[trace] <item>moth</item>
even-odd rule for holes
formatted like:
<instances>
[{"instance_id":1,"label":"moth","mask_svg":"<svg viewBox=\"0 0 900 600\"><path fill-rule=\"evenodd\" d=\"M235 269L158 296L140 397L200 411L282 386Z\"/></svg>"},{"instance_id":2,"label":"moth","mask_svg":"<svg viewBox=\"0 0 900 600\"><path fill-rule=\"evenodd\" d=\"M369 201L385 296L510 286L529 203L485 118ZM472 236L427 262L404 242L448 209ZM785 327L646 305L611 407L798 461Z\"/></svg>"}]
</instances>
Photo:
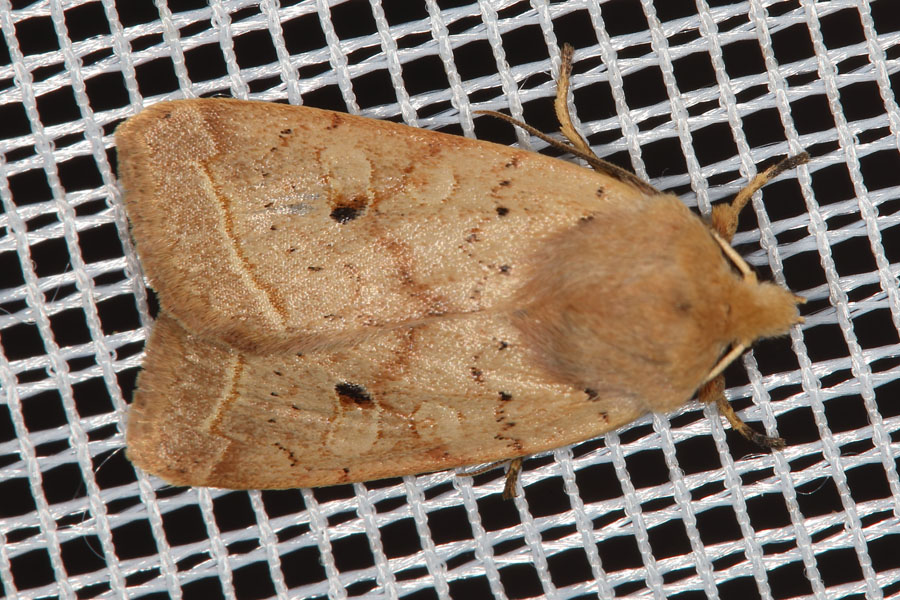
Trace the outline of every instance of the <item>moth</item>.
<instances>
[{"instance_id":1,"label":"moth","mask_svg":"<svg viewBox=\"0 0 900 600\"><path fill-rule=\"evenodd\" d=\"M682 406L700 390L700 400L716 402L739 431L765 445L778 446L781 440L756 434L736 417L724 399L721 370L756 339L782 335L800 321L797 296L771 282L761 282L729 245L740 211L753 192L777 174L807 160L805 153L785 160L756 177L730 204L717 206L707 223L674 197L596 156L573 127L565 104L572 54L566 47L556 106L566 143L542 137L586 160L595 170L523 150L325 110L228 99L200 99L157 103L126 121L116 131L120 181L138 255L162 308L149 339L128 421L126 454L134 464L172 484L242 489L313 487L421 473L512 459L506 494L512 493L523 456L582 441L619 428L650 411L667 412Z\"/></svg>"}]
</instances>

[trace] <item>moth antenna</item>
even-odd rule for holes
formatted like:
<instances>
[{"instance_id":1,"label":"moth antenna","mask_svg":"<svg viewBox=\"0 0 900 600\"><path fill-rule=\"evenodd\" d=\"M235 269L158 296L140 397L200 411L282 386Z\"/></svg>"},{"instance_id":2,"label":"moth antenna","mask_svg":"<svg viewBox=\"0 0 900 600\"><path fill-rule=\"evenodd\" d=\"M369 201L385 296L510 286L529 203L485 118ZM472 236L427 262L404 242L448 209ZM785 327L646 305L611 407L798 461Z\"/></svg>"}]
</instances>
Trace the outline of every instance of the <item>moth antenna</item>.
<instances>
[{"instance_id":1,"label":"moth antenna","mask_svg":"<svg viewBox=\"0 0 900 600\"><path fill-rule=\"evenodd\" d=\"M711 222L714 228L726 241L730 242L736 231L740 212L746 205L754 193L783 172L797 167L810 161L810 155L805 151L796 155L787 157L754 176L747 185L739 191L731 203L714 205L711 217Z\"/></svg>"},{"instance_id":2,"label":"moth antenna","mask_svg":"<svg viewBox=\"0 0 900 600\"><path fill-rule=\"evenodd\" d=\"M475 110L475 114L483 114L497 118L519 127L536 137L544 141L553 147L585 160L594 170L607 175L632 186L649 195L658 195L660 192L634 174L619 166L598 158L592 153L585 153L572 144L557 140L531 126L508 115L490 110Z\"/></svg>"}]
</instances>

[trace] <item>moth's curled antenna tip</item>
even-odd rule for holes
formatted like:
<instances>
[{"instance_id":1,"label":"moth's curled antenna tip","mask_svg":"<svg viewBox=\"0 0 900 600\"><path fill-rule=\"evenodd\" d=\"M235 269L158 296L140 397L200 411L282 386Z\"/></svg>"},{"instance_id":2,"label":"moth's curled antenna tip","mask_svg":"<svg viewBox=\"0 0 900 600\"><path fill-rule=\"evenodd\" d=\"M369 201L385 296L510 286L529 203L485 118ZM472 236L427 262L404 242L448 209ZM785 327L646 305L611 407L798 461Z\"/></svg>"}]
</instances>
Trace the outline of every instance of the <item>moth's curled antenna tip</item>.
<instances>
[{"instance_id":1,"label":"moth's curled antenna tip","mask_svg":"<svg viewBox=\"0 0 900 600\"><path fill-rule=\"evenodd\" d=\"M801 165L808 163L811 157L808 152L804 151L796 155L787 157L770 168L771 172L767 179L769 180L788 170L793 169Z\"/></svg>"},{"instance_id":2,"label":"moth's curled antenna tip","mask_svg":"<svg viewBox=\"0 0 900 600\"><path fill-rule=\"evenodd\" d=\"M778 437L774 437L754 432L752 435L752 441L762 448L767 449L779 450L784 448L786 445L785 439Z\"/></svg>"},{"instance_id":3,"label":"moth's curled antenna tip","mask_svg":"<svg viewBox=\"0 0 900 600\"><path fill-rule=\"evenodd\" d=\"M790 163L792 168L808 162L811 158L810 153L803 151L794 156L787 159Z\"/></svg>"}]
</instances>

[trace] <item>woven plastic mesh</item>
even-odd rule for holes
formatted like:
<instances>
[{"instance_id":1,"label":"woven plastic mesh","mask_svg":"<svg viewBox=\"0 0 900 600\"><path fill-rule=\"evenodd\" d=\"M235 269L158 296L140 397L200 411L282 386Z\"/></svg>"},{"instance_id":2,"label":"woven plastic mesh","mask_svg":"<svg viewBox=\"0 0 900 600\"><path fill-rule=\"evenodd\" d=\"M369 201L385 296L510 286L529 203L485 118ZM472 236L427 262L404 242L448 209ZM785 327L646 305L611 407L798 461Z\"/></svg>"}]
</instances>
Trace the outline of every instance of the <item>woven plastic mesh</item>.
<instances>
[{"instance_id":1,"label":"woven plastic mesh","mask_svg":"<svg viewBox=\"0 0 900 600\"><path fill-rule=\"evenodd\" d=\"M81 0L0 2L0 575L1 595L12 598L269 598L507 598L671 597L686 598L900 597L900 289L900 116L894 90L900 77L900 7L895 0L771 1L422 1L357 2ZM331 108L479 138L543 148L508 126L473 114L476 109L504 110L547 131L555 128L551 99L563 41L576 46L573 104L579 125L597 151L707 212L711 202L733 195L760 165L807 148L814 160L766 187L744 216L735 244L751 264L807 298L806 323L784 338L765 342L727 371L730 398L746 420L789 441L783 452L762 453L725 427L714 411L691 403L675 415L647 417L620 432L527 461L522 496L503 502L501 469L472 478L443 473L327 489L251 492L174 488L133 469L124 456L124 424L152 313L117 188L112 132L123 119L162 99L222 94Z\"/></svg>"}]
</instances>

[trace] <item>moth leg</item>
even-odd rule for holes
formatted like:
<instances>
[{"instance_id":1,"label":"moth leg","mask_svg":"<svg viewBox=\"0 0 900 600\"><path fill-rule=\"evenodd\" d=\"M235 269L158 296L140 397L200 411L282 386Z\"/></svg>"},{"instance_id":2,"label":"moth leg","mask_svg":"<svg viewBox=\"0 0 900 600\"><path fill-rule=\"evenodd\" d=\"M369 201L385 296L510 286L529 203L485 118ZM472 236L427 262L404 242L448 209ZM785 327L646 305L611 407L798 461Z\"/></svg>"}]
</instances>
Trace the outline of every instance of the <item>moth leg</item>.
<instances>
[{"instance_id":1,"label":"moth leg","mask_svg":"<svg viewBox=\"0 0 900 600\"><path fill-rule=\"evenodd\" d=\"M474 477L483 474L508 463L510 460L500 460L489 463L485 466L473 469L469 469L465 468L458 472L459 476Z\"/></svg>"},{"instance_id":2,"label":"moth leg","mask_svg":"<svg viewBox=\"0 0 900 600\"><path fill-rule=\"evenodd\" d=\"M598 172L629 184L649 195L656 195L660 192L648 183L629 171L597 157L582 136L577 132L572 124L566 100L570 81L572 55L575 51L570 45L565 44L562 51L562 62L560 76L557 82L557 90L554 106L563 134L569 142L557 140L531 126L508 115L488 110L476 110L476 114L485 114L505 121L519 127L553 147L582 159Z\"/></svg>"},{"instance_id":3,"label":"moth leg","mask_svg":"<svg viewBox=\"0 0 900 600\"><path fill-rule=\"evenodd\" d=\"M742 343L735 344L725 356L720 359L703 381L704 385L720 377L724 370L745 351L750 342L740 342ZM724 390L724 380L722 383Z\"/></svg>"},{"instance_id":4,"label":"moth leg","mask_svg":"<svg viewBox=\"0 0 900 600\"><path fill-rule=\"evenodd\" d=\"M501 497L506 500L513 499L517 494L517 486L523 463L523 457L519 457L510 460L503 491Z\"/></svg>"},{"instance_id":5,"label":"moth leg","mask_svg":"<svg viewBox=\"0 0 900 600\"><path fill-rule=\"evenodd\" d=\"M555 112L560 125L560 130L573 146L585 154L592 156L596 161L603 161L592 150L584 138L575 128L572 122L567 100L572 69L572 61L575 49L567 43L562 46L560 73L557 82L557 89L554 104Z\"/></svg>"},{"instance_id":6,"label":"moth leg","mask_svg":"<svg viewBox=\"0 0 900 600\"><path fill-rule=\"evenodd\" d=\"M557 81L557 89L554 101L555 112L560 125L560 131L570 143L565 145L568 152L583 159L596 171L633 185L646 193L653 194L659 193L651 185L625 169L602 159L595 154L583 136L577 131L572 122L568 101L568 94L570 86L574 48L567 43L562 46L560 72Z\"/></svg>"},{"instance_id":7,"label":"moth leg","mask_svg":"<svg viewBox=\"0 0 900 600\"><path fill-rule=\"evenodd\" d=\"M730 242L736 231L740 213L755 192L783 172L797 167L808 162L810 157L806 151L796 155L785 158L755 176L735 197L730 204L720 204L713 206L710 221L713 228L725 241Z\"/></svg>"},{"instance_id":8,"label":"moth leg","mask_svg":"<svg viewBox=\"0 0 900 600\"><path fill-rule=\"evenodd\" d=\"M725 383L723 374L718 376L702 385L698 392L698 399L704 403L715 403L719 411L728 421L735 430L748 440L765 449L780 449L785 447L785 442L783 438L767 436L756 431L740 419L724 395Z\"/></svg>"},{"instance_id":9,"label":"moth leg","mask_svg":"<svg viewBox=\"0 0 900 600\"><path fill-rule=\"evenodd\" d=\"M460 475L472 477L485 473L504 464L508 464L508 469L502 497L504 499L512 499L517 495L517 491L516 487L522 467L524 456L512 459L493 462L485 466L476 469L463 471Z\"/></svg>"}]
</instances>

